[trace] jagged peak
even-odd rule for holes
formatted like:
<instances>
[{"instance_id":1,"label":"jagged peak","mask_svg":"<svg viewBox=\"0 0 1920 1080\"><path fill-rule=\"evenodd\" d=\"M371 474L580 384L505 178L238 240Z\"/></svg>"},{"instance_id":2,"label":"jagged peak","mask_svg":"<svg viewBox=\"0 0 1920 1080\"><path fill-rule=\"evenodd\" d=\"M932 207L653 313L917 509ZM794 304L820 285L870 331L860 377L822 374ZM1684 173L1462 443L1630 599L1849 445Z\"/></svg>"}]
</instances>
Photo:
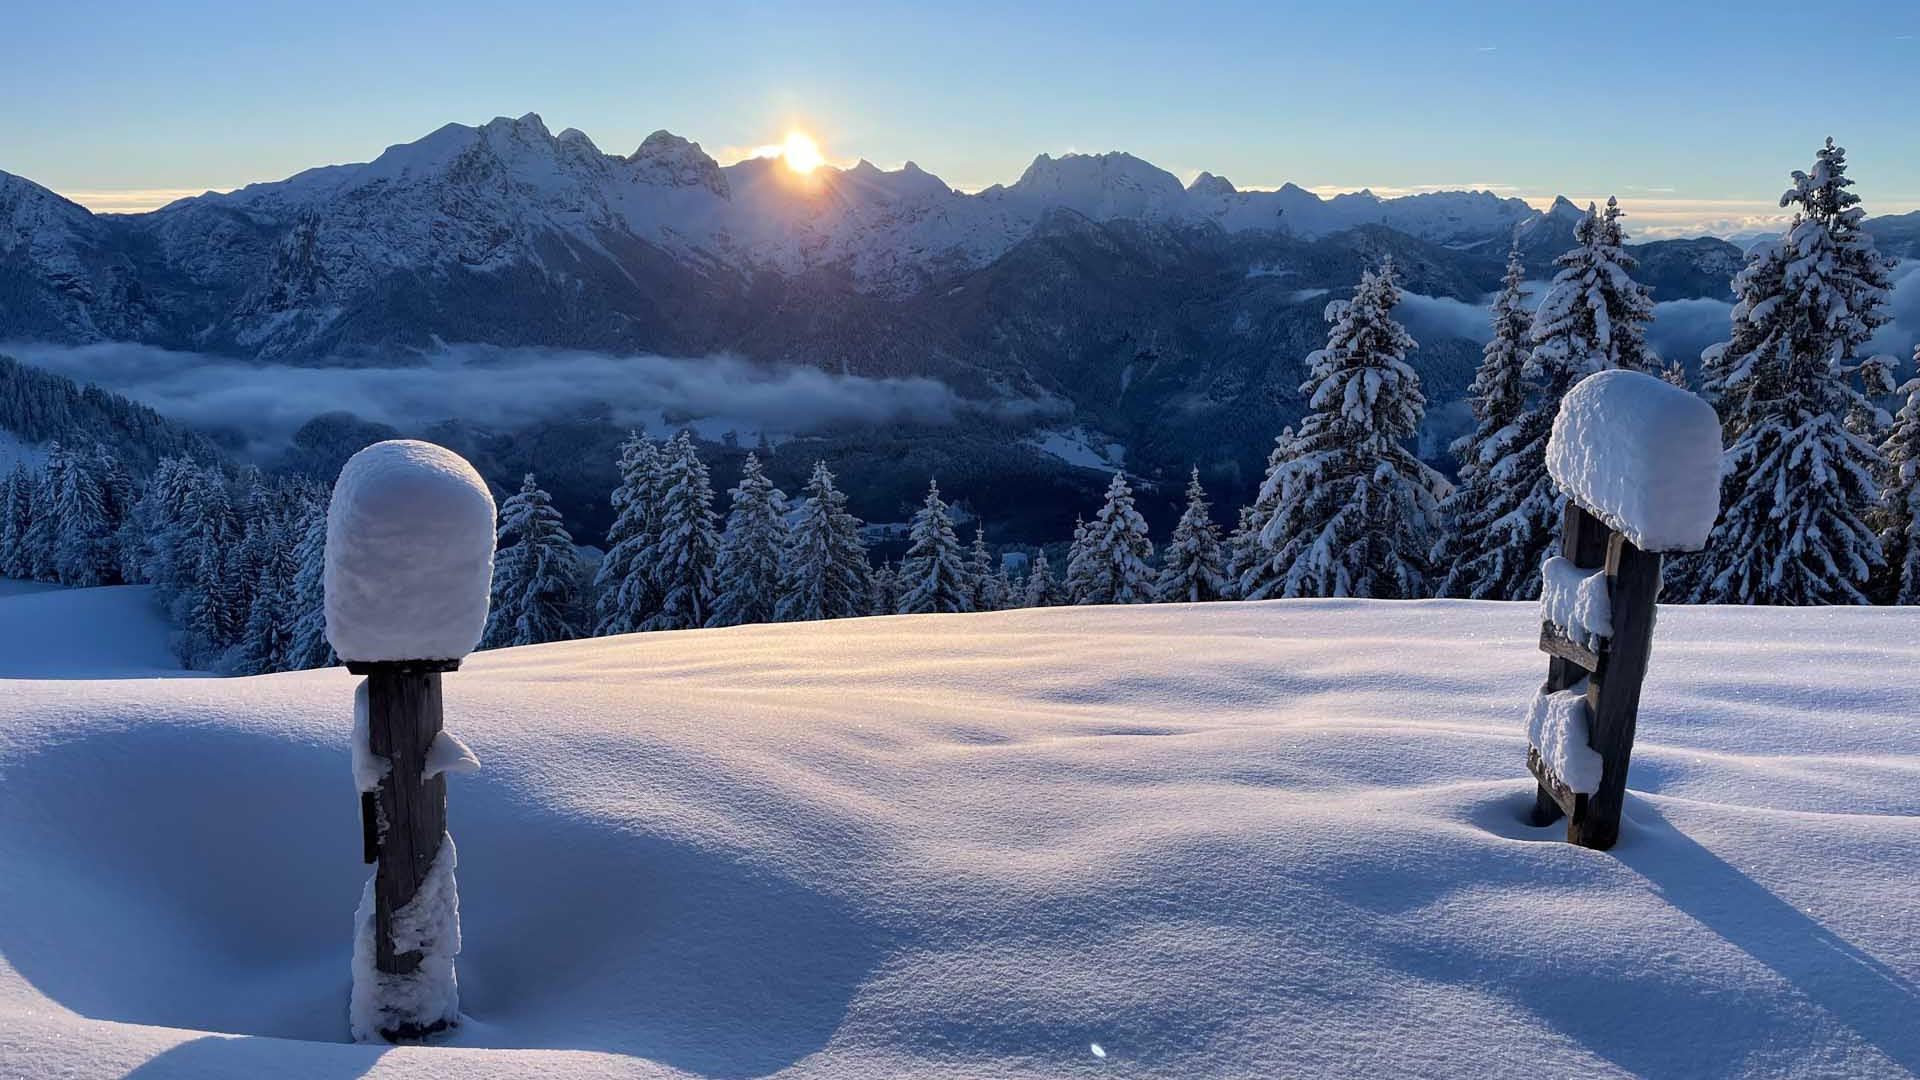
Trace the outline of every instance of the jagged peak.
<instances>
[{"instance_id":1,"label":"jagged peak","mask_svg":"<svg viewBox=\"0 0 1920 1080\"><path fill-rule=\"evenodd\" d=\"M647 180L676 187L704 187L724 198L729 195L729 186L721 169L713 158L706 154L699 144L661 128L648 135L625 161Z\"/></svg>"},{"instance_id":2,"label":"jagged peak","mask_svg":"<svg viewBox=\"0 0 1920 1080\"><path fill-rule=\"evenodd\" d=\"M1206 195L1229 195L1236 194L1237 190L1227 178L1204 171L1197 175L1186 189L1191 193Z\"/></svg>"}]
</instances>

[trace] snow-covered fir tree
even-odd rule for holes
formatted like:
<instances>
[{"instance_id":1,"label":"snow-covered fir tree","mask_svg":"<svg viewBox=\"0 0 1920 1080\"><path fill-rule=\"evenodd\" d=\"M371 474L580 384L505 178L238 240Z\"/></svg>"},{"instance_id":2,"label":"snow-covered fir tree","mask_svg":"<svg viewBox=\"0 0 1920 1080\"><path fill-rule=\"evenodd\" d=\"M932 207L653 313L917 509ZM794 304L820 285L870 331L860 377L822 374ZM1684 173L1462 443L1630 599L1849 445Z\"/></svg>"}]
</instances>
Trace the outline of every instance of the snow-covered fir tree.
<instances>
[{"instance_id":1,"label":"snow-covered fir tree","mask_svg":"<svg viewBox=\"0 0 1920 1080\"><path fill-rule=\"evenodd\" d=\"M1024 607L1045 607L1054 606L1063 602L1059 586L1054 578L1046 555L1043 550L1034 555L1022 586L1021 602Z\"/></svg>"},{"instance_id":2,"label":"snow-covered fir tree","mask_svg":"<svg viewBox=\"0 0 1920 1080\"><path fill-rule=\"evenodd\" d=\"M1310 377L1302 386L1310 407L1286 456L1266 477L1260 498L1273 508L1260 533L1260 550L1244 581L1246 599L1307 596L1412 597L1426 595L1439 503L1449 490L1448 482L1403 445L1417 432L1426 405L1418 377L1404 359L1417 344L1391 316L1400 295L1390 262L1364 273L1352 299L1330 303L1325 314L1331 325L1327 347L1309 356Z\"/></svg>"},{"instance_id":3,"label":"snow-covered fir tree","mask_svg":"<svg viewBox=\"0 0 1920 1080\"><path fill-rule=\"evenodd\" d=\"M898 610L900 614L965 612L972 609L966 553L954 533L948 505L941 499L936 481L931 484L922 508L916 512L911 526L909 547L902 561L899 573L900 594Z\"/></svg>"},{"instance_id":4,"label":"snow-covered fir tree","mask_svg":"<svg viewBox=\"0 0 1920 1080\"><path fill-rule=\"evenodd\" d=\"M1532 438L1539 416L1528 417L1528 409L1540 389L1529 380L1532 317L1523 288L1524 274L1517 251L1510 253L1502 290L1492 306L1492 334L1467 395L1476 426L1450 447L1459 463L1457 486L1441 505L1442 534L1433 554L1434 566L1445 575L1438 589L1438 595L1479 599L1524 597L1537 590L1538 566L1534 532L1539 523L1532 516L1512 514L1518 505L1510 474L1525 463L1512 452Z\"/></svg>"},{"instance_id":5,"label":"snow-covered fir tree","mask_svg":"<svg viewBox=\"0 0 1920 1080\"><path fill-rule=\"evenodd\" d=\"M481 645L487 648L536 644L567 639L577 636L569 618L574 607L580 571L578 554L550 495L538 486L534 474L526 474L521 489L501 503L497 550L493 570L491 606Z\"/></svg>"},{"instance_id":6,"label":"snow-covered fir tree","mask_svg":"<svg viewBox=\"0 0 1920 1080\"><path fill-rule=\"evenodd\" d=\"M968 561L968 577L970 609L976 611L996 611L1003 606L1005 597L990 550L984 538L984 526L977 526Z\"/></svg>"},{"instance_id":7,"label":"snow-covered fir tree","mask_svg":"<svg viewBox=\"0 0 1920 1080\"><path fill-rule=\"evenodd\" d=\"M640 627L648 631L698 628L705 625L712 612L715 593L714 573L719 550L710 474L687 433L683 431L663 450L657 521L653 541L641 558L651 569L659 594L659 607Z\"/></svg>"},{"instance_id":8,"label":"snow-covered fir tree","mask_svg":"<svg viewBox=\"0 0 1920 1080\"><path fill-rule=\"evenodd\" d=\"M35 517L33 500L34 480L23 462L16 462L0 494L0 577L27 579L31 577L33 561L27 550L28 537Z\"/></svg>"},{"instance_id":9,"label":"snow-covered fir tree","mask_svg":"<svg viewBox=\"0 0 1920 1080\"><path fill-rule=\"evenodd\" d=\"M872 613L873 592L864 545L860 537L861 522L847 510L847 496L836 488L833 474L822 461L816 463L805 491L805 499L791 529L784 557L780 598L776 616L782 621L810 621L854 617Z\"/></svg>"},{"instance_id":10,"label":"snow-covered fir tree","mask_svg":"<svg viewBox=\"0 0 1920 1080\"><path fill-rule=\"evenodd\" d=\"M1153 599L1155 576L1148 564L1153 554L1146 523L1135 507L1133 493L1123 474L1116 472L1111 480L1104 505L1085 529L1081 579L1084 583L1076 604L1128 604L1149 602Z\"/></svg>"},{"instance_id":11,"label":"snow-covered fir tree","mask_svg":"<svg viewBox=\"0 0 1920 1080\"><path fill-rule=\"evenodd\" d=\"M171 561L181 572L175 606L175 623L182 628L179 651L185 665L208 670L217 666L228 648L237 640L245 619L244 590L230 575L231 553L241 534L224 476L215 468L189 467L185 480L182 511L167 541L176 549Z\"/></svg>"},{"instance_id":12,"label":"snow-covered fir tree","mask_svg":"<svg viewBox=\"0 0 1920 1080\"><path fill-rule=\"evenodd\" d=\"M643 436L633 432L620 448L619 470L620 481L610 497L616 515L607 535L607 553L599 565L593 582L596 594L594 635L602 636L636 631L659 608L659 594L650 565L644 557L653 542L661 488L661 457L658 448Z\"/></svg>"},{"instance_id":13,"label":"snow-covered fir tree","mask_svg":"<svg viewBox=\"0 0 1920 1080\"><path fill-rule=\"evenodd\" d=\"M1667 383L1680 389L1692 391L1691 382L1684 366L1680 361L1675 360L1668 363L1660 372L1660 377Z\"/></svg>"},{"instance_id":14,"label":"snow-covered fir tree","mask_svg":"<svg viewBox=\"0 0 1920 1080\"><path fill-rule=\"evenodd\" d=\"M1878 533L1883 551L1885 571L1880 587L1875 590L1877 599L1901 605L1920 604L1920 377L1898 388L1906 400L1895 416L1881 447L1886 469ZM1915 348L1916 370L1920 370L1920 347Z\"/></svg>"},{"instance_id":15,"label":"snow-covered fir tree","mask_svg":"<svg viewBox=\"0 0 1920 1080\"><path fill-rule=\"evenodd\" d=\"M868 615L890 615L896 612L898 605L898 586L896 570L892 563L884 562L872 570L869 577L869 598Z\"/></svg>"},{"instance_id":16,"label":"snow-covered fir tree","mask_svg":"<svg viewBox=\"0 0 1920 1080\"><path fill-rule=\"evenodd\" d=\"M1648 289L1631 278L1638 261L1625 253L1616 200L1610 197L1604 215L1591 204L1575 230L1576 246L1556 260L1560 268L1534 315L1531 331L1535 361L1549 367L1564 366L1579 378L1597 371L1618 368L1646 372L1658 371L1661 364L1645 343L1644 328L1653 319L1653 302Z\"/></svg>"},{"instance_id":17,"label":"snow-covered fir tree","mask_svg":"<svg viewBox=\"0 0 1920 1080\"><path fill-rule=\"evenodd\" d=\"M716 596L706 625L714 627L769 622L775 619L782 582L782 561L788 542L786 497L765 474L756 455L749 453L745 460L741 480L730 492L731 504L716 564Z\"/></svg>"},{"instance_id":18,"label":"snow-covered fir tree","mask_svg":"<svg viewBox=\"0 0 1920 1080\"><path fill-rule=\"evenodd\" d=\"M1163 552L1163 565L1155 587L1155 599L1164 603L1211 602L1226 598L1226 577L1218 531L1211 518L1209 504L1196 466L1190 473L1186 508Z\"/></svg>"},{"instance_id":19,"label":"snow-covered fir tree","mask_svg":"<svg viewBox=\"0 0 1920 1080\"><path fill-rule=\"evenodd\" d=\"M993 584L989 594L993 606L991 610L1004 610L1020 606L1020 584L1016 581L1004 560L997 565L993 575Z\"/></svg>"},{"instance_id":20,"label":"snow-covered fir tree","mask_svg":"<svg viewBox=\"0 0 1920 1080\"><path fill-rule=\"evenodd\" d=\"M1695 601L1760 604L1865 603L1870 579L1884 559L1870 520L1879 502L1877 475L1886 466L1876 446L1847 427L1848 415L1871 406L1856 383L1867 361L1857 353L1888 316L1889 268L1860 224L1864 215L1849 187L1844 151L1828 139L1810 172L1797 171L1780 204L1795 211L1781 242L1754 250L1735 284L1731 340L1704 353L1709 395L1720 411L1724 432L1722 515L1703 553L1689 562L1688 593Z\"/></svg>"},{"instance_id":21,"label":"snow-covered fir tree","mask_svg":"<svg viewBox=\"0 0 1920 1080\"><path fill-rule=\"evenodd\" d=\"M1089 576L1091 572L1091 565L1088 559L1088 547L1089 527L1080 515L1076 515L1067 555L1065 574L1060 586L1062 602L1068 604L1078 604L1089 589Z\"/></svg>"},{"instance_id":22,"label":"snow-covered fir tree","mask_svg":"<svg viewBox=\"0 0 1920 1080\"><path fill-rule=\"evenodd\" d=\"M226 668L236 674L258 674L292 669L293 644L298 622L294 584L298 569L294 556L294 539L288 534L287 523L277 508L261 508L259 517L249 523L250 530L259 536L256 546L258 564L245 623L239 640L229 654Z\"/></svg>"},{"instance_id":23,"label":"snow-covered fir tree","mask_svg":"<svg viewBox=\"0 0 1920 1080\"><path fill-rule=\"evenodd\" d=\"M288 669L297 670L329 666L337 660L326 635L324 608L324 556L326 537L327 503L316 498L305 512L298 526L299 539L291 557L295 565L290 604L291 632L286 661Z\"/></svg>"}]
</instances>

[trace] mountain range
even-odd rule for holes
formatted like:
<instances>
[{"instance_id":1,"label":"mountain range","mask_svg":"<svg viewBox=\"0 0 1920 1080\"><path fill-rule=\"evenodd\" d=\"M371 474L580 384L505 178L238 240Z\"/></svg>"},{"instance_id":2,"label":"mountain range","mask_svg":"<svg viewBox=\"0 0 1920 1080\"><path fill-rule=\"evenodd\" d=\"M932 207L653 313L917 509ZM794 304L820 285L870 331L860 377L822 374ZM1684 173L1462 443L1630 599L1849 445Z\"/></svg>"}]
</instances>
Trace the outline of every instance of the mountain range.
<instances>
[{"instance_id":1,"label":"mountain range","mask_svg":"<svg viewBox=\"0 0 1920 1080\"><path fill-rule=\"evenodd\" d=\"M577 129L554 134L533 114L474 126L451 124L362 164L332 165L135 215L95 214L23 178L0 172L0 340L82 343L116 340L293 365L379 363L451 342L696 357L719 354L865 376L931 376L974 398L1051 402L1052 416L1125 446L1127 468L1151 480L1196 465L1232 493L1251 485L1275 431L1299 413L1303 358L1325 339L1320 308L1356 280L1363 265L1391 254L1411 294L1475 304L1496 286L1511 244L1541 278L1567 246L1581 210L1562 198L1545 211L1486 192L1441 192L1386 199L1364 192L1325 199L1296 186L1246 192L1207 172L1188 183L1128 153L1039 155L1015 183L965 194L911 163L886 171L866 162L799 175L774 157L720 165L696 143L660 130L626 156L604 153ZM1656 299L1724 298L1742 252L1724 240L1700 239L1634 245ZM1473 332L1415 328L1423 347L1415 360L1437 412L1459 400L1479 353ZM1872 222L1896 254L1920 247L1920 214ZM1422 449L1441 457L1438 435Z\"/></svg>"}]
</instances>

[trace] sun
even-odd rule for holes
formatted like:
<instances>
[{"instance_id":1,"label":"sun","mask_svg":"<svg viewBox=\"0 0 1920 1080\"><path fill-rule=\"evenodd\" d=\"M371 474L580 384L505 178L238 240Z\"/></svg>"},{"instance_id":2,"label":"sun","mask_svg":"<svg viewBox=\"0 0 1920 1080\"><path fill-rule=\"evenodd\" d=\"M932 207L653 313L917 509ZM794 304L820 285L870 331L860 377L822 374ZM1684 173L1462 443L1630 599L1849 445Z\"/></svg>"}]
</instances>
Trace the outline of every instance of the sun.
<instances>
[{"instance_id":1,"label":"sun","mask_svg":"<svg viewBox=\"0 0 1920 1080\"><path fill-rule=\"evenodd\" d=\"M810 174L825 161L816 140L800 131L789 133L780 148L780 155L790 169L803 175Z\"/></svg>"}]
</instances>

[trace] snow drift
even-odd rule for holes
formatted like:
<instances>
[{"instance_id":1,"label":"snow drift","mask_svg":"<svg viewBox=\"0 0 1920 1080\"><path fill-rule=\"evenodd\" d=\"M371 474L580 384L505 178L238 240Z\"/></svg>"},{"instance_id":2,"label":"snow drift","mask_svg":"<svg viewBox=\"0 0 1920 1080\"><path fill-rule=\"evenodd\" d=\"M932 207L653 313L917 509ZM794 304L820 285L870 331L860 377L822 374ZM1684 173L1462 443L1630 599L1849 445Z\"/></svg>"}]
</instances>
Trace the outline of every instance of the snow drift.
<instances>
[{"instance_id":1,"label":"snow drift","mask_svg":"<svg viewBox=\"0 0 1920 1080\"><path fill-rule=\"evenodd\" d=\"M0 700L0 1077L763 1077L1353 1076L1899 1076L1920 1066L1920 888L1920 614L1910 610L1665 609L1646 690L1620 846L1595 853L1523 824L1534 797L1521 721L1541 671L1535 604L1331 601L1018 611L630 636L479 654L445 679L448 719L488 767L453 786L449 820L460 838L462 1025L451 1046L380 1048L346 1043L351 920L363 873L348 745L354 680L339 670L224 681L10 682Z\"/></svg>"}]
</instances>

